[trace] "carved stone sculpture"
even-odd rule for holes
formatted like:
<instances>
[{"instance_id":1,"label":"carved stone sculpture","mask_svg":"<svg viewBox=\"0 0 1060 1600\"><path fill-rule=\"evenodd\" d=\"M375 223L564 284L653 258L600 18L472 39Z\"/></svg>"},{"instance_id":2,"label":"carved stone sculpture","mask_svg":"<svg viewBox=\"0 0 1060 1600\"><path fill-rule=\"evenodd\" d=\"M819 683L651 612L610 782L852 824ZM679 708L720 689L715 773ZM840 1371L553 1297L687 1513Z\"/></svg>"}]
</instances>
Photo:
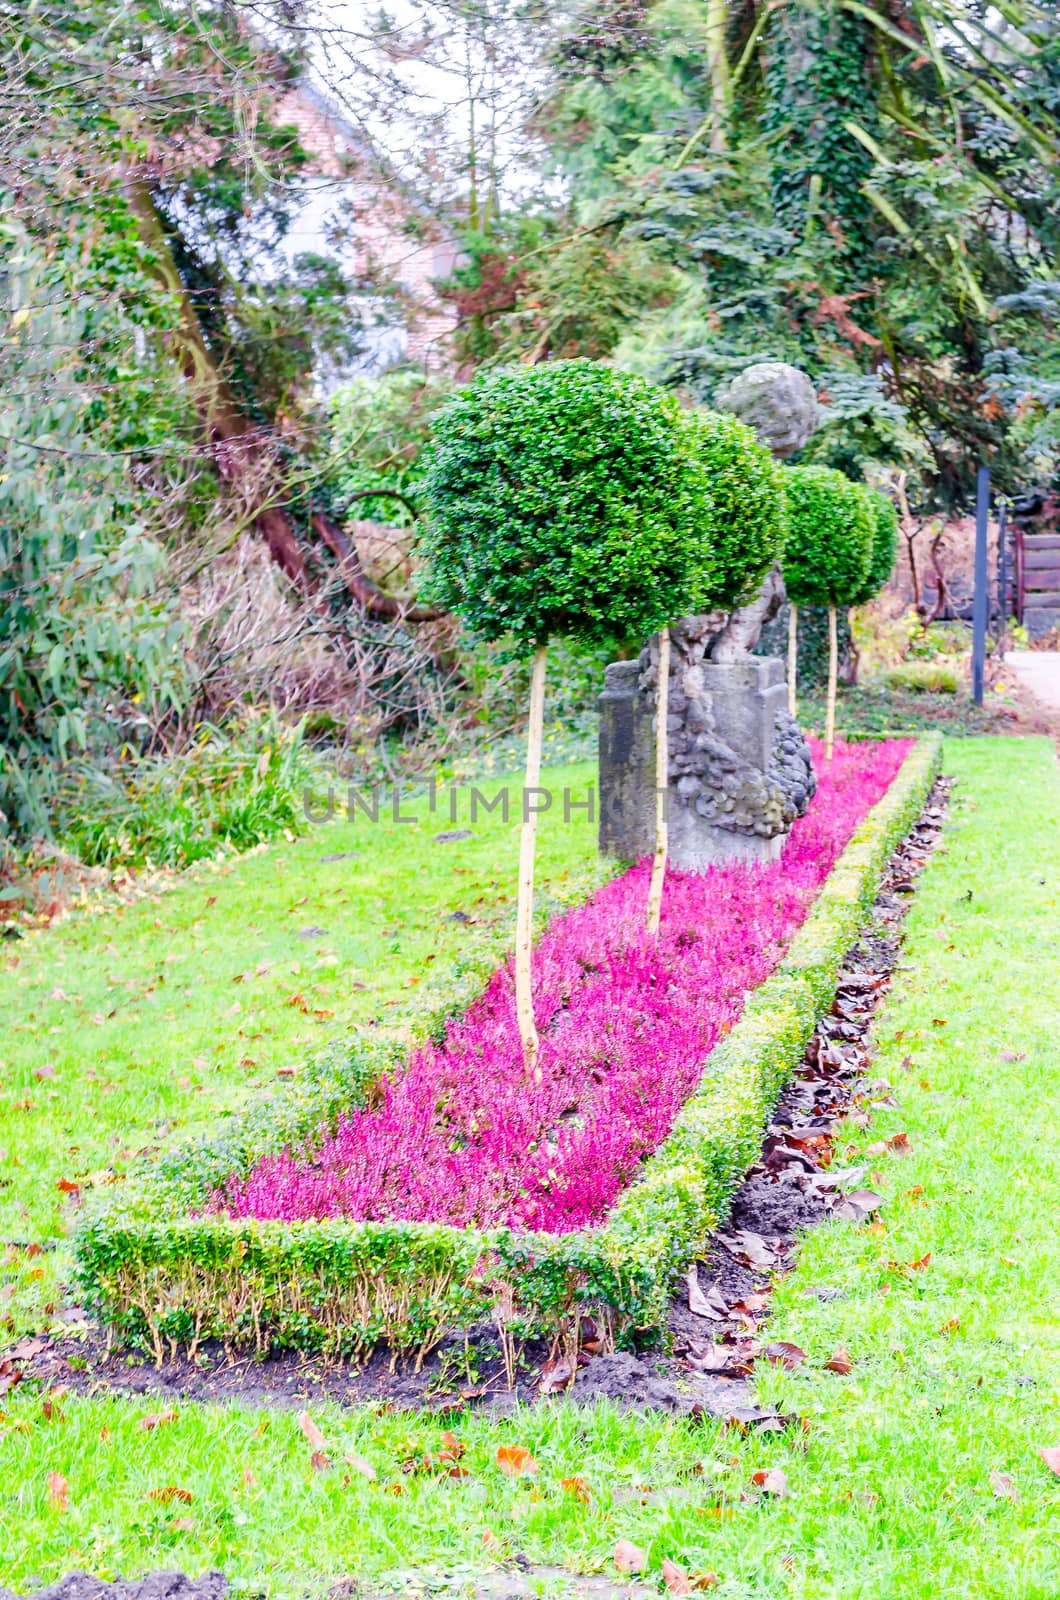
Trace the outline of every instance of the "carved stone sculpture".
<instances>
[{"instance_id":1,"label":"carved stone sculpture","mask_svg":"<svg viewBox=\"0 0 1060 1600\"><path fill-rule=\"evenodd\" d=\"M805 445L818 426L819 412L815 391L807 375L789 364L780 362L761 362L747 368L722 389L717 398L717 408L732 412L755 431L759 439L780 459L785 459Z\"/></svg>"},{"instance_id":2,"label":"carved stone sculpture","mask_svg":"<svg viewBox=\"0 0 1060 1600\"><path fill-rule=\"evenodd\" d=\"M701 871L717 861L765 861L777 857L794 819L804 814L816 789L816 777L803 734L786 710L782 662L750 655L764 625L774 617L786 598L781 573L775 566L766 576L754 600L732 612L685 617L672 626L668 727L669 753L669 857L678 870ZM609 664L600 705L600 847L604 853L634 859L654 848L655 716L658 644L653 640L636 660ZM805 443L817 422L817 401L807 375L782 363L760 363L730 384L724 404L751 425L776 455L788 455Z\"/></svg>"}]
</instances>

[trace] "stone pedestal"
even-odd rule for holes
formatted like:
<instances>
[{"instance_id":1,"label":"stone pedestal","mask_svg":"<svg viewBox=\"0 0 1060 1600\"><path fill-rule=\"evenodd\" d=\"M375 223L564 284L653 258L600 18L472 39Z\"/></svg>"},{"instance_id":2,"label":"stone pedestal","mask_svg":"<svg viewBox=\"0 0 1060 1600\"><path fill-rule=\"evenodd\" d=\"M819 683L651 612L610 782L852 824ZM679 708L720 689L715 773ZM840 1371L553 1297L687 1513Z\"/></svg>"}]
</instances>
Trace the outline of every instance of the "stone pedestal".
<instances>
[{"instance_id":1,"label":"stone pedestal","mask_svg":"<svg viewBox=\"0 0 1060 1600\"><path fill-rule=\"evenodd\" d=\"M727 663L677 654L671 678L669 723L670 781L668 793L670 860L677 870L702 871L717 862L775 860L794 819L804 812L817 785L804 740L786 710L782 663L773 660L744 657ZM600 849L606 854L634 860L654 850L655 712L655 652L646 650L638 662L614 662L607 668L600 706Z\"/></svg>"}]
</instances>

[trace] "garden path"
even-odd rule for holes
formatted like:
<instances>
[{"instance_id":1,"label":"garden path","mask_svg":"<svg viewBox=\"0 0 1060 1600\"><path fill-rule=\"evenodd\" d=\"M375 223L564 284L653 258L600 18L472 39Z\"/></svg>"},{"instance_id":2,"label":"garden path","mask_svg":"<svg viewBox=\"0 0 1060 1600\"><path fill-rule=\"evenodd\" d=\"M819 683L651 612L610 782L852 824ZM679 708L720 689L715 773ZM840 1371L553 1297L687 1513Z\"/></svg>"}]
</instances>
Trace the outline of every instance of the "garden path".
<instances>
[{"instance_id":1,"label":"garden path","mask_svg":"<svg viewBox=\"0 0 1060 1600\"><path fill-rule=\"evenodd\" d=\"M1038 700L1051 709L1060 711L1060 651L1008 651L1005 657L1006 664L1010 666L1020 681Z\"/></svg>"}]
</instances>

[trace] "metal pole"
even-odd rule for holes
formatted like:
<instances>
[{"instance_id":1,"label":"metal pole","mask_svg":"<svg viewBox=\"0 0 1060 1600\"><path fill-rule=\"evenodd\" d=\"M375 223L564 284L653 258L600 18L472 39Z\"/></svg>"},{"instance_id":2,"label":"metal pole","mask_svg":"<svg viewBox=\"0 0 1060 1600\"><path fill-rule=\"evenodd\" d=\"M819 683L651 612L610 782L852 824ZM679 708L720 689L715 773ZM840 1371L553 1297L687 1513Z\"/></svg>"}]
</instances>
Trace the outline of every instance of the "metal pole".
<instances>
[{"instance_id":1,"label":"metal pole","mask_svg":"<svg viewBox=\"0 0 1060 1600\"><path fill-rule=\"evenodd\" d=\"M989 470L984 466L979 466L977 474L975 563L975 580L973 610L972 683L973 702L980 707L984 701L985 652L988 606L987 558L987 533L989 512L990 478Z\"/></svg>"},{"instance_id":2,"label":"metal pole","mask_svg":"<svg viewBox=\"0 0 1060 1600\"><path fill-rule=\"evenodd\" d=\"M1008 609L1008 584L1007 519L1007 501L1001 497L998 508L998 658L1003 661Z\"/></svg>"}]
</instances>

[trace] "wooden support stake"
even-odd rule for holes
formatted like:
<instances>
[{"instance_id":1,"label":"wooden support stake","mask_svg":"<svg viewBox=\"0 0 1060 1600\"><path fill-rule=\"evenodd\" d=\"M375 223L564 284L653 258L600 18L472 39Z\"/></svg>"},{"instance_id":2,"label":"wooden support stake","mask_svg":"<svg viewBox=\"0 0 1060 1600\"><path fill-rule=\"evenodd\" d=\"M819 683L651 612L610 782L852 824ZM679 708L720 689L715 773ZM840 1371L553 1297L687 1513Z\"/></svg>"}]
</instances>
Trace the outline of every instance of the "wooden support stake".
<instances>
[{"instance_id":1,"label":"wooden support stake","mask_svg":"<svg viewBox=\"0 0 1060 1600\"><path fill-rule=\"evenodd\" d=\"M534 1018L531 973L535 848L537 808L541 761L547 644L541 644L535 650L531 676L527 747L520 844L515 964L516 1013L526 1072L536 1083L542 1080L538 1063L539 1041Z\"/></svg>"},{"instance_id":2,"label":"wooden support stake","mask_svg":"<svg viewBox=\"0 0 1060 1600\"><path fill-rule=\"evenodd\" d=\"M661 921L661 907L668 853L668 793L669 771L668 736L668 696L670 665L670 632L667 626L658 634L658 672L656 702L656 748L655 847L647 909L647 932L654 937L658 935Z\"/></svg>"},{"instance_id":3,"label":"wooden support stake","mask_svg":"<svg viewBox=\"0 0 1060 1600\"><path fill-rule=\"evenodd\" d=\"M829 629L829 663L827 697L825 744L825 752L826 760L831 760L834 742L837 683L837 659L838 655L837 634L837 614L835 605L830 605L828 609Z\"/></svg>"},{"instance_id":4,"label":"wooden support stake","mask_svg":"<svg viewBox=\"0 0 1060 1600\"><path fill-rule=\"evenodd\" d=\"M797 716L797 687L798 607L790 602L789 609L787 667L788 691L788 712L793 717Z\"/></svg>"}]
</instances>

